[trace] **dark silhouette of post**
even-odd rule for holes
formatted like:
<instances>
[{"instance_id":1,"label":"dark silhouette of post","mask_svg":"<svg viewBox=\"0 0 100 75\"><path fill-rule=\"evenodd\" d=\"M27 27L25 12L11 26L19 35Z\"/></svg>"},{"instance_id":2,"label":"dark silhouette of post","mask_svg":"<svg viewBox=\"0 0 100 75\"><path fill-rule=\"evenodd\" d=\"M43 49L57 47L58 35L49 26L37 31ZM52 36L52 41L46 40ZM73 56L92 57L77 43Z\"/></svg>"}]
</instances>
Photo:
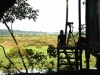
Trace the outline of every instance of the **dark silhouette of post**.
<instances>
[{"instance_id":1,"label":"dark silhouette of post","mask_svg":"<svg viewBox=\"0 0 100 75\"><path fill-rule=\"evenodd\" d=\"M68 16L68 0L66 0L66 18L65 29L65 36L67 33L67 28ZM66 37L67 37L67 36L66 35Z\"/></svg>"},{"instance_id":2,"label":"dark silhouette of post","mask_svg":"<svg viewBox=\"0 0 100 75\"><path fill-rule=\"evenodd\" d=\"M81 0L79 0L78 3L78 7L79 19L79 40L81 37ZM79 42L80 44L80 41Z\"/></svg>"}]
</instances>

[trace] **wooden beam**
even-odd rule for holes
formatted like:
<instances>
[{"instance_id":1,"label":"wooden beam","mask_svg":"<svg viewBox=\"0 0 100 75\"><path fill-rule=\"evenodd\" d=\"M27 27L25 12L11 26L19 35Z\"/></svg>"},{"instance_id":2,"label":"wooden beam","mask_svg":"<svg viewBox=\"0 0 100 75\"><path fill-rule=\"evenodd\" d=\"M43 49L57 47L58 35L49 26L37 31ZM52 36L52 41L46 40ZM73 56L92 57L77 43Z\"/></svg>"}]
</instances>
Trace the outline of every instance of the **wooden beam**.
<instances>
[{"instance_id":1,"label":"wooden beam","mask_svg":"<svg viewBox=\"0 0 100 75\"><path fill-rule=\"evenodd\" d=\"M79 40L81 37L81 0L78 0L78 7L79 19ZM80 41L79 42L80 44Z\"/></svg>"},{"instance_id":2,"label":"wooden beam","mask_svg":"<svg viewBox=\"0 0 100 75\"><path fill-rule=\"evenodd\" d=\"M86 0L86 13L85 11L86 15L86 42L88 46L89 44L89 27L88 23L89 25L88 16L88 0Z\"/></svg>"},{"instance_id":3,"label":"wooden beam","mask_svg":"<svg viewBox=\"0 0 100 75\"><path fill-rule=\"evenodd\" d=\"M100 60L100 54L97 54L100 53L100 50L99 53L96 49L97 48L94 48L85 44L80 44L79 47L85 50L89 53L93 55L95 57L99 58ZM98 52L98 53L93 52L96 51ZM93 51L93 50L94 50L95 51Z\"/></svg>"},{"instance_id":4,"label":"wooden beam","mask_svg":"<svg viewBox=\"0 0 100 75\"><path fill-rule=\"evenodd\" d=\"M65 29L65 35L68 35L67 34L67 28L68 16L68 0L66 0L66 18ZM66 36L66 37L67 37L68 36Z\"/></svg>"},{"instance_id":5,"label":"wooden beam","mask_svg":"<svg viewBox=\"0 0 100 75\"><path fill-rule=\"evenodd\" d=\"M75 45L77 46L57 46L57 49L79 49L79 46Z\"/></svg>"}]
</instances>

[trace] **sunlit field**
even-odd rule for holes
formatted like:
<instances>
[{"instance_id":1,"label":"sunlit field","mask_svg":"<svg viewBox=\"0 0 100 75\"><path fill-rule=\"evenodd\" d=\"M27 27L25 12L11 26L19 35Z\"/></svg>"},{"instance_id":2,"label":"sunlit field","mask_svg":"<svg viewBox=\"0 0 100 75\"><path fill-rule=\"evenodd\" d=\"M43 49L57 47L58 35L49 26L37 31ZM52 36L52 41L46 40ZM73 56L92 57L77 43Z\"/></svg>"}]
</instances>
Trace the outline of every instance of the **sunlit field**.
<instances>
[{"instance_id":1,"label":"sunlit field","mask_svg":"<svg viewBox=\"0 0 100 75\"><path fill-rule=\"evenodd\" d=\"M34 50L38 52L43 52L43 54L47 56L47 60L44 62L46 62L46 66L41 68L51 67L56 68L57 68L57 57L53 58L55 57L51 57L51 59L47 53L48 45L51 44L55 46L56 48L57 42L57 35L41 34L39 35L24 35L18 36L20 35L15 35L15 37L17 41L19 46L22 47L26 48L27 49L32 49L34 52ZM14 55L11 57L9 57L10 56L9 53L14 51L12 50L11 49L16 46L14 41L10 35L5 36L7 35L4 36L0 36L0 45L4 46L6 53L10 59L11 59L20 70L20 68L22 69L24 68L22 64L22 62L20 58L21 57L14 57ZM5 57L4 53L2 48L0 48L0 65L7 66L9 63L8 59ZM90 61L90 67L93 68L95 67L95 63L96 61L95 56L94 58L91 54ZM86 67L85 60L85 53L83 50L82 56L82 60L83 64L82 64L84 68ZM28 63L26 58L24 58L25 63L28 68L32 68L28 66ZM36 68L41 67L41 65L35 65L34 68ZM49 62L53 61L54 63L53 67L52 65L53 64ZM1 66L0 69L1 69L5 68ZM77 42L77 35L75 39ZM70 44L74 44L72 43L70 42ZM23 54L23 51L22 52Z\"/></svg>"}]
</instances>

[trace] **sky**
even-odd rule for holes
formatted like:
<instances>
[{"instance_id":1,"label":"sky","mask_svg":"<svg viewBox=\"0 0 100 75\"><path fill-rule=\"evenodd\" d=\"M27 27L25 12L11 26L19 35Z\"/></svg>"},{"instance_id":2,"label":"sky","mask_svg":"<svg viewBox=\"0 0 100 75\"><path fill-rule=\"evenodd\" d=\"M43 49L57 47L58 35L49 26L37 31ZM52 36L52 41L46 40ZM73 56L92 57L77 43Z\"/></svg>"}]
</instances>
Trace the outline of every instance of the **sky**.
<instances>
[{"instance_id":1,"label":"sky","mask_svg":"<svg viewBox=\"0 0 100 75\"><path fill-rule=\"evenodd\" d=\"M35 31L50 32L58 32L62 29L63 30L65 30L66 18L66 0L28 0L28 2L33 9L38 9L39 11L36 22L35 22L32 20L27 20L27 19L19 21L20 20L16 20L13 24L13 27L11 27L15 30L20 30L31 31ZM68 16L68 20L69 22L73 22L74 24L73 23L74 29L74 31L78 31L78 0L69 0L69 5ZM84 7L86 6L82 5L81 8L81 13L82 11L81 17L82 15L82 19L81 23L84 24L85 24L85 9ZM8 29L5 26L5 25L0 24L0 29ZM85 0L80 0L83 1ZM9 25L10 27L10 24Z\"/></svg>"}]
</instances>

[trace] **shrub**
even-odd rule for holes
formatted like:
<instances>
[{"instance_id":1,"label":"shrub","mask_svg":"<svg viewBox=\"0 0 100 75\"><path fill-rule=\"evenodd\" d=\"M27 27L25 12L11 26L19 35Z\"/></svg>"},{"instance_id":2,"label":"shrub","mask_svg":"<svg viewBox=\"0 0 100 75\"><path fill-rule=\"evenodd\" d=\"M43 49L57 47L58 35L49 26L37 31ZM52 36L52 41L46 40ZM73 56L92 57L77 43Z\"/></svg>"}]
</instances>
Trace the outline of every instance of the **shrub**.
<instances>
[{"instance_id":1,"label":"shrub","mask_svg":"<svg viewBox=\"0 0 100 75\"><path fill-rule=\"evenodd\" d=\"M35 44L36 48L41 48L41 47L40 43L37 43Z\"/></svg>"},{"instance_id":2,"label":"shrub","mask_svg":"<svg viewBox=\"0 0 100 75\"><path fill-rule=\"evenodd\" d=\"M44 66L45 68L46 63L45 65L47 58L46 54L45 56L43 52L36 52L34 49L34 51L31 49L26 49L26 56L25 56L27 60L28 64L28 67L31 67L33 71L33 69L36 65L40 66L37 68L42 67Z\"/></svg>"},{"instance_id":3,"label":"shrub","mask_svg":"<svg viewBox=\"0 0 100 75\"><path fill-rule=\"evenodd\" d=\"M14 48L11 48L7 54L7 56L11 58L11 57L14 58L15 58L19 57L18 48L16 47L12 47ZM26 53L26 52L24 47L20 47L20 50L23 57Z\"/></svg>"},{"instance_id":4,"label":"shrub","mask_svg":"<svg viewBox=\"0 0 100 75\"><path fill-rule=\"evenodd\" d=\"M47 52L50 58L53 57L55 57L53 58L57 57L57 50L54 45L51 44L49 45L48 46Z\"/></svg>"}]
</instances>

